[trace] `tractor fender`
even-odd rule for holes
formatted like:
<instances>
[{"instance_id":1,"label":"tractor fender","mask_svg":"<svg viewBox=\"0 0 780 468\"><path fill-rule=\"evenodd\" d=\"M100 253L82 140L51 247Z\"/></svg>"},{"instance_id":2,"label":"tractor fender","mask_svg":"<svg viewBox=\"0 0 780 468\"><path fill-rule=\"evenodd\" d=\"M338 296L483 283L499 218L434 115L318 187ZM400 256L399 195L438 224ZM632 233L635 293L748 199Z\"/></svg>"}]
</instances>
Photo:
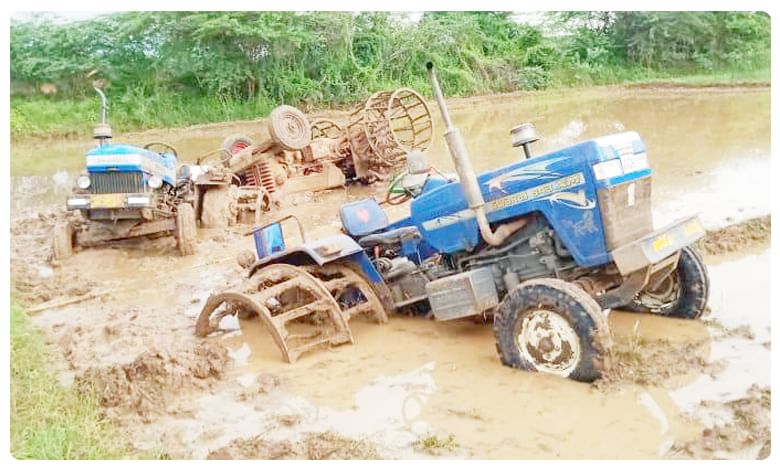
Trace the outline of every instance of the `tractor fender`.
<instances>
[{"instance_id":1,"label":"tractor fender","mask_svg":"<svg viewBox=\"0 0 780 468\"><path fill-rule=\"evenodd\" d=\"M284 250L257 260L249 269L249 276L253 275L258 269L271 264L284 263L293 265L316 264L321 266L348 257L357 256L349 260L354 260L361 265L366 262L373 267L359 244L349 236L342 234L338 234L307 242L289 249ZM366 275L374 282L373 275ZM365 261L358 258L361 253ZM377 277L379 276L374 268Z\"/></svg>"},{"instance_id":2,"label":"tractor fender","mask_svg":"<svg viewBox=\"0 0 780 468\"><path fill-rule=\"evenodd\" d=\"M341 263L350 265L372 283L386 310L393 310L394 306L390 292L381 275L376 269L367 254L355 240L343 233L309 242L257 260L248 270L248 277L252 276L260 269L271 264L288 264L296 266L311 264L316 264L321 266L338 261Z\"/></svg>"}]
</instances>

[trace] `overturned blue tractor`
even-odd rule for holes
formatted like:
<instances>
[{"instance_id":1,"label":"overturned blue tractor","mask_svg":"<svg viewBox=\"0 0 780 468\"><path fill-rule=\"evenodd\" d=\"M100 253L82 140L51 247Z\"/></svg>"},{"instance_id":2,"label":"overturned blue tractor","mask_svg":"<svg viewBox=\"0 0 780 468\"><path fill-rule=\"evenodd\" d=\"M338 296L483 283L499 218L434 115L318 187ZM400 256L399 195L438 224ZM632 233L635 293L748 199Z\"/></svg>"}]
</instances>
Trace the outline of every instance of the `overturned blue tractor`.
<instances>
[{"instance_id":1,"label":"overturned blue tractor","mask_svg":"<svg viewBox=\"0 0 780 468\"><path fill-rule=\"evenodd\" d=\"M203 337L217 330L222 317L233 314L264 323L287 361L293 362L303 353L319 345L336 345L353 341L349 320L361 314L383 323L391 312L431 316L438 321L491 316L500 360L507 366L585 381L597 380L610 366L612 340L606 317L613 307L691 319L702 315L708 299L708 276L702 260L690 245L705 233L699 219L692 215L656 231L651 221L651 175L644 143L634 131L593 139L541 156L531 156L530 144L539 138L528 123L512 129L513 144L524 148L525 159L475 176L462 137L450 119L432 64L428 64L430 79L446 128L445 136L459 177L450 180L440 175L423 175L411 191L410 215L392 224L375 199L347 203L340 211L344 234L308 241L301 231L302 244L287 249L281 221L255 230L258 258L245 262L249 275L239 288L211 295L198 320L196 333ZM417 174L431 174L418 168L411 171Z\"/></svg>"},{"instance_id":2,"label":"overturned blue tractor","mask_svg":"<svg viewBox=\"0 0 780 468\"><path fill-rule=\"evenodd\" d=\"M112 131L106 121L107 105L105 96L100 89L94 88L102 100L102 120L95 128L93 135L99 145L86 153L86 172L80 175L72 192L67 198L66 205L68 210L80 212L81 218L75 223L60 223L55 226L52 247L54 260L58 260L70 256L75 248L91 247L131 238L173 235L176 239L178 251L183 255L192 254L196 237L196 222L193 207L193 184L186 171L179 171L178 155L175 148L165 143L149 143L143 147L112 143Z\"/></svg>"}]
</instances>

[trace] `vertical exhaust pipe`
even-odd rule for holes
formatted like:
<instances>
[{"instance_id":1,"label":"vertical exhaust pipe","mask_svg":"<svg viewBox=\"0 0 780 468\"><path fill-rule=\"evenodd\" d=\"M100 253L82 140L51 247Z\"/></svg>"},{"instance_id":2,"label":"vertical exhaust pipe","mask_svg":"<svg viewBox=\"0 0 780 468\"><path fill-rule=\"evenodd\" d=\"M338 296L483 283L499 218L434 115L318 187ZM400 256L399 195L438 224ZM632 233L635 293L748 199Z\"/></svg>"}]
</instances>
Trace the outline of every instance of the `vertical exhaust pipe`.
<instances>
[{"instance_id":1,"label":"vertical exhaust pipe","mask_svg":"<svg viewBox=\"0 0 780 468\"><path fill-rule=\"evenodd\" d=\"M95 86L93 88L101 99L101 121L93 128L93 138L99 140L99 145L102 145L112 138L112 132L110 127L107 122L107 112L108 106L106 97L102 90Z\"/></svg>"},{"instance_id":2,"label":"vertical exhaust pipe","mask_svg":"<svg viewBox=\"0 0 780 468\"><path fill-rule=\"evenodd\" d=\"M107 99L105 95L102 90L95 86L93 86L93 90L94 89L101 99L101 123L106 125L107 113Z\"/></svg>"},{"instance_id":3,"label":"vertical exhaust pipe","mask_svg":"<svg viewBox=\"0 0 780 468\"><path fill-rule=\"evenodd\" d=\"M494 246L501 245L506 238L527 223L523 219L500 226L494 233L488 222L484 208L484 201L481 190L472 166L471 161L460 130L454 126L442 94L440 86L435 73L433 63L429 61L426 65L436 101L440 110L446 129L444 135L469 207L475 214L481 235L485 242Z\"/></svg>"}]
</instances>

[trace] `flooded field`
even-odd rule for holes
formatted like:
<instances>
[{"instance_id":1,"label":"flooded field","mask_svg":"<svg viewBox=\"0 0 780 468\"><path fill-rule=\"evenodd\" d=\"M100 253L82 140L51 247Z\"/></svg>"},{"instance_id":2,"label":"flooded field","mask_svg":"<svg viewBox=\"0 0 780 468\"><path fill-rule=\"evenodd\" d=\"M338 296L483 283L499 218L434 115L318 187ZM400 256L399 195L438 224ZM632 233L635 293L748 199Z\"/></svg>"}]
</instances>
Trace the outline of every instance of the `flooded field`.
<instances>
[{"instance_id":1,"label":"flooded field","mask_svg":"<svg viewBox=\"0 0 780 468\"><path fill-rule=\"evenodd\" d=\"M710 313L700 322L613 311L608 315L621 365L602 382L593 385L512 370L499 364L491 325L468 321L442 322L393 315L387 325L352 321L355 343L307 354L294 365L286 364L260 324L253 320L233 324L234 331L200 340L194 336L194 322L209 294L244 275L233 259L240 250L252 247L252 240L238 232L200 230L195 256L179 258L171 238L84 251L53 268L48 261L49 231L80 168L89 141L26 142L12 147L12 275L22 298L33 308L45 301L79 299L32 314L54 349L59 378L67 385L97 384L109 417L117 419L129 443L139 450L153 450L184 458L421 458L758 458L769 451L769 363L770 353L769 278L770 248L766 231L755 239L746 231L727 255L714 248L705 258L711 277ZM769 214L769 89L690 90L596 90L453 101L452 111L472 153L475 169L484 170L512 162L520 155L510 146L509 127L533 120L542 138L535 148L539 154L595 136L636 129L646 142L653 172L653 203L656 225L698 211L710 229ZM284 208L304 218L310 239L339 230L338 208L343 202L367 196L384 197L384 185L301 195ZM258 139L266 132L260 121L177 130L153 131L116 139L129 142L170 141L189 160L218 146L227 134L245 133ZM439 122L429 159L442 171L452 171ZM402 216L406 207L394 207L390 217Z\"/></svg>"}]
</instances>

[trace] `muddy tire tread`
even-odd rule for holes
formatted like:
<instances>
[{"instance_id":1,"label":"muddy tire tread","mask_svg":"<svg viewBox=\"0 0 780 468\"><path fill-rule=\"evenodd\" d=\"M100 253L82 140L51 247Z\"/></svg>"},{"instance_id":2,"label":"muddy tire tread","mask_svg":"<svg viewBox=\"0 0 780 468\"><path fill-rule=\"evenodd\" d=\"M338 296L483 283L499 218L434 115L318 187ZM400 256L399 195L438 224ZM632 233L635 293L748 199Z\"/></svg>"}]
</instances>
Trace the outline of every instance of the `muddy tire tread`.
<instances>
[{"instance_id":1,"label":"muddy tire tread","mask_svg":"<svg viewBox=\"0 0 780 468\"><path fill-rule=\"evenodd\" d=\"M678 275L678 280L682 289L681 296L671 309L658 313L664 316L687 319L696 319L701 317L706 309L709 295L710 281L705 264L700 254L691 245L681 250L678 266L674 273ZM644 313L655 313L650 309L635 300L621 308L631 312Z\"/></svg>"},{"instance_id":2,"label":"muddy tire tread","mask_svg":"<svg viewBox=\"0 0 780 468\"><path fill-rule=\"evenodd\" d=\"M197 236L197 230L194 209L189 203L182 203L177 207L176 222L176 235L177 247L181 256L186 256L194 254L194 246Z\"/></svg>"},{"instance_id":3,"label":"muddy tire tread","mask_svg":"<svg viewBox=\"0 0 780 468\"><path fill-rule=\"evenodd\" d=\"M52 240L52 251L53 259L58 261L70 257L73 253L73 231L70 223L64 222L56 224L53 229Z\"/></svg>"},{"instance_id":4,"label":"muddy tire tread","mask_svg":"<svg viewBox=\"0 0 780 468\"><path fill-rule=\"evenodd\" d=\"M581 341L582 353L582 360L568 377L579 381L590 382L597 379L611 367L610 356L612 341L607 319L600 307L591 296L574 284L559 279L548 278L530 280L522 283L507 294L495 313L493 326L496 339L496 346L501 362L507 366L532 371L536 371L530 363L526 363L515 348L515 325L521 318L521 312L543 305L548 306L566 318L574 327L580 337L586 337Z\"/></svg>"}]
</instances>

